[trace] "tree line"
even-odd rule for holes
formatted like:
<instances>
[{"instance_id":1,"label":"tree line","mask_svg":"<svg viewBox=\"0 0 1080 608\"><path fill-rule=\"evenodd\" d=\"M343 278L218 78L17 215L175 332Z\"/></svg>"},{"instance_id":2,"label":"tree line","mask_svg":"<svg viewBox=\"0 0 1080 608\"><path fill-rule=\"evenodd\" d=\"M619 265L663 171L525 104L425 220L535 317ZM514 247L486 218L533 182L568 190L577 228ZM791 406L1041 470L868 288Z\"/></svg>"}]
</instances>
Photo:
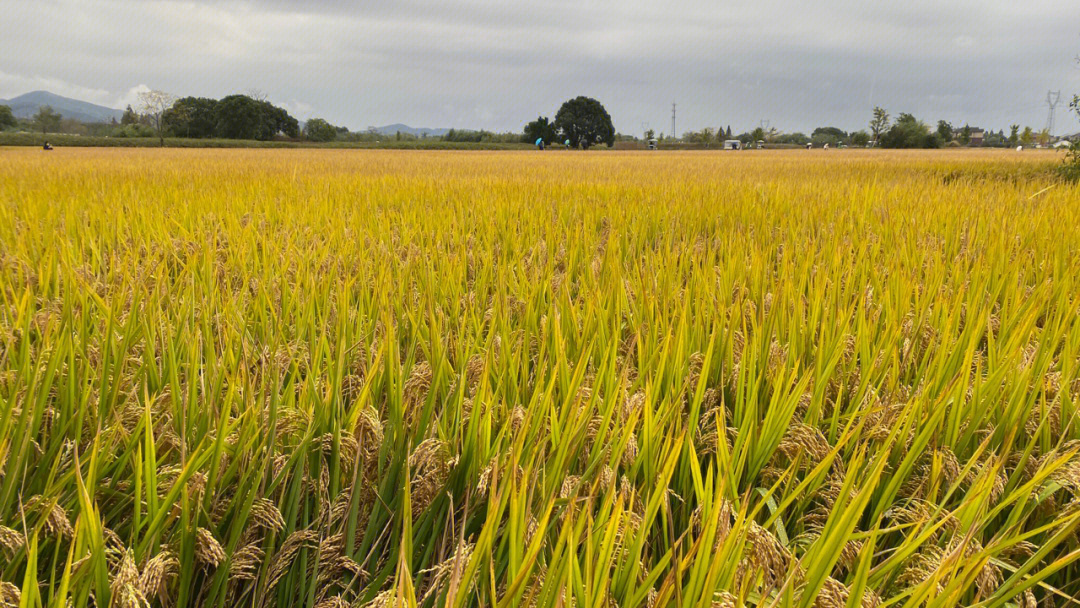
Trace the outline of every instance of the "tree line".
<instances>
[{"instance_id":1,"label":"tree line","mask_svg":"<svg viewBox=\"0 0 1080 608\"><path fill-rule=\"evenodd\" d=\"M284 109L269 102L237 93L218 100L199 97L186 97L178 99L168 107L161 110L161 129L176 137L189 138L206 138L268 140L281 136L297 138L300 134L299 122ZM320 137L324 137L324 130L332 127L324 121L317 119L312 126L313 132Z\"/></svg>"},{"instance_id":2,"label":"tree line","mask_svg":"<svg viewBox=\"0 0 1080 608\"><path fill-rule=\"evenodd\" d=\"M117 137L158 137L163 146L165 137L205 139L268 140L279 138L304 139L317 142L342 141L380 141L388 137L371 128L366 132L353 132L320 118L311 118L303 126L283 108L276 106L258 95L236 94L217 99L190 96L177 99L159 90L140 93L139 112L128 105L119 121L103 125L87 125L65 118L49 106L42 106L34 117L21 124L42 133L69 132ZM1053 139L1049 133L1013 124L1008 131L986 131L967 125L956 127L946 120L939 120L934 129L909 113L900 113L894 121L885 108L875 107L867 129L848 132L833 126L818 127L809 135L800 132L786 133L761 126L734 136L731 127L685 132L678 141L707 146L736 138L744 145L766 144L900 148L934 148L976 145L984 147L1013 147L1052 144ZM594 98L580 96L562 103L553 120L542 116L524 126L523 132L502 134L479 130L452 130L437 138L451 142L542 142L545 146L557 143L579 148L601 145L612 146L617 139L636 139L616 133L610 116L602 104ZM20 123L7 106L0 105L0 130L18 127ZM393 136L396 140L426 138L400 132ZM647 130L644 139L656 138L655 131ZM658 138L664 142L673 139L661 133Z\"/></svg>"},{"instance_id":3,"label":"tree line","mask_svg":"<svg viewBox=\"0 0 1080 608\"><path fill-rule=\"evenodd\" d=\"M959 128L945 120L939 120L933 129L910 113L900 113L894 122L885 108L875 107L870 125L873 136L872 143L884 148L924 148L958 147L976 145L983 147L1009 147L1022 146L1027 147L1037 144L1045 146L1054 142L1053 136L1045 129L1037 131L1028 126L1021 129L1019 124L1011 124L1007 135L1004 130L995 131L979 129L966 124ZM977 135L981 137L979 141L975 139Z\"/></svg>"}]
</instances>

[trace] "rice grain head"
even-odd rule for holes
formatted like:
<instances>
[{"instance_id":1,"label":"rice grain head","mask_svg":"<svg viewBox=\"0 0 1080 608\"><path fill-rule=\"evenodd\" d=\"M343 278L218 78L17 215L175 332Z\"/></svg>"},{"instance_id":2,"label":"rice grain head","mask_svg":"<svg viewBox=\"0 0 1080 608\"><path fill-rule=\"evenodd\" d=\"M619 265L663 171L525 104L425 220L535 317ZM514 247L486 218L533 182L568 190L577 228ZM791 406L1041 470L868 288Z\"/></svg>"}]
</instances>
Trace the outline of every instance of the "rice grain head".
<instances>
[{"instance_id":1,"label":"rice grain head","mask_svg":"<svg viewBox=\"0 0 1080 608\"><path fill-rule=\"evenodd\" d=\"M224 550L220 544L210 531L203 527L199 527L196 532L195 553L196 560L205 566L212 568L216 568L225 560L226 556Z\"/></svg>"}]
</instances>

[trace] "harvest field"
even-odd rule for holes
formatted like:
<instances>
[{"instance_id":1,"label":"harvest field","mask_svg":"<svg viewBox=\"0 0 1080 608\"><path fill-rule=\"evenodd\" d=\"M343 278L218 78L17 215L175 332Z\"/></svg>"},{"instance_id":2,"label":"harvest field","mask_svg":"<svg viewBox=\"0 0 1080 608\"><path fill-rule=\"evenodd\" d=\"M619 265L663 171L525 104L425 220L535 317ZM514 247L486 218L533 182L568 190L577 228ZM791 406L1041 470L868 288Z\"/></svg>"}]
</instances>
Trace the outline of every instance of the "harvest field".
<instances>
[{"instance_id":1,"label":"harvest field","mask_svg":"<svg viewBox=\"0 0 1080 608\"><path fill-rule=\"evenodd\" d=\"M0 150L0 606L430 606L477 607L1064 606L1080 593L1080 432L1075 417L1080 390L1080 187L1058 183L1050 172L1057 155L986 152L503 153L300 150Z\"/></svg>"}]
</instances>

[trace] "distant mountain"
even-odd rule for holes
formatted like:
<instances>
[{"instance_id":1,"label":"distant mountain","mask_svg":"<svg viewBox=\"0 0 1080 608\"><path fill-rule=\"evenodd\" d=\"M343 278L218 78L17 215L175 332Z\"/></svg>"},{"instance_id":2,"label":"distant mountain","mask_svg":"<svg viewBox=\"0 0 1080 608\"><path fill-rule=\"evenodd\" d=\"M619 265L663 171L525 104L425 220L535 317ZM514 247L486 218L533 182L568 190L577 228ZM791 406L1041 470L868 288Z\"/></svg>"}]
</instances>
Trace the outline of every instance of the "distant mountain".
<instances>
[{"instance_id":1,"label":"distant mountain","mask_svg":"<svg viewBox=\"0 0 1080 608\"><path fill-rule=\"evenodd\" d=\"M418 137L423 135L432 136L440 136L445 134L450 130L445 128L416 128L400 123L393 124L374 128L379 133L385 135L392 136L399 132L413 135Z\"/></svg>"},{"instance_id":2,"label":"distant mountain","mask_svg":"<svg viewBox=\"0 0 1080 608\"><path fill-rule=\"evenodd\" d=\"M14 115L18 118L32 118L37 112L41 106L49 105L63 117L77 120L83 122L107 122L113 118L120 119L123 111L57 95L46 91L33 91L8 100L0 100L0 105L7 105L11 107Z\"/></svg>"}]
</instances>

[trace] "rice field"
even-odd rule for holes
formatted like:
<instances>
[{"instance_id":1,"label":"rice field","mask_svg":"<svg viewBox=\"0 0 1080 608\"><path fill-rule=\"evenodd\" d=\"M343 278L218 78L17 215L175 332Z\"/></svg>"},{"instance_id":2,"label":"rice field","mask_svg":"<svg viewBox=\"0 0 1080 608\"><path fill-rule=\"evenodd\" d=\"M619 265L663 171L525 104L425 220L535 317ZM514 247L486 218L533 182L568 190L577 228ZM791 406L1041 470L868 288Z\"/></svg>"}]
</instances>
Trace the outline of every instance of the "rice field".
<instances>
[{"instance_id":1,"label":"rice field","mask_svg":"<svg viewBox=\"0 0 1080 608\"><path fill-rule=\"evenodd\" d=\"M690 607L1066 606L1080 598L1080 321L1080 186L1057 183L1048 171L1058 156L1009 152L494 153L301 150L0 150L0 606L235 607Z\"/></svg>"}]
</instances>

